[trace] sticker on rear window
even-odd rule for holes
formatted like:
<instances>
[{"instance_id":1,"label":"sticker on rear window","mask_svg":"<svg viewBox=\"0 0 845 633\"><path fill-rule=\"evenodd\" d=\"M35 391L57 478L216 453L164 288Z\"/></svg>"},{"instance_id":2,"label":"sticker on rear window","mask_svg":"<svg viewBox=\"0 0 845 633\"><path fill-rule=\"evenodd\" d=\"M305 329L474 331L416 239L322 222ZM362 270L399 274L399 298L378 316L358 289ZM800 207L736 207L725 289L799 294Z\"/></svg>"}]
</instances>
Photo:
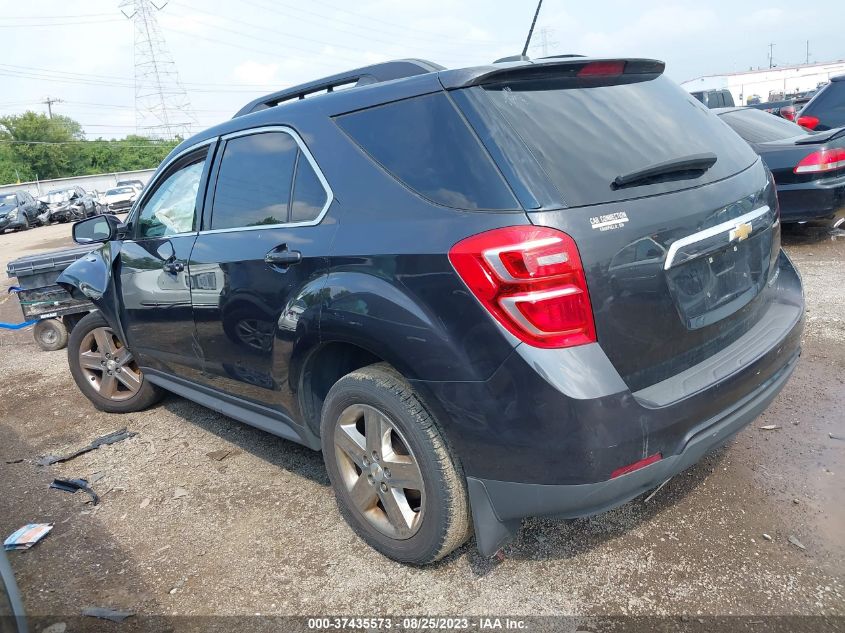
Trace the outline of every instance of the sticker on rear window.
<instances>
[{"instance_id":1,"label":"sticker on rear window","mask_svg":"<svg viewBox=\"0 0 845 633\"><path fill-rule=\"evenodd\" d=\"M630 220L625 212L617 212L615 213L607 214L590 218L591 228L603 231L613 230L621 227Z\"/></svg>"}]
</instances>

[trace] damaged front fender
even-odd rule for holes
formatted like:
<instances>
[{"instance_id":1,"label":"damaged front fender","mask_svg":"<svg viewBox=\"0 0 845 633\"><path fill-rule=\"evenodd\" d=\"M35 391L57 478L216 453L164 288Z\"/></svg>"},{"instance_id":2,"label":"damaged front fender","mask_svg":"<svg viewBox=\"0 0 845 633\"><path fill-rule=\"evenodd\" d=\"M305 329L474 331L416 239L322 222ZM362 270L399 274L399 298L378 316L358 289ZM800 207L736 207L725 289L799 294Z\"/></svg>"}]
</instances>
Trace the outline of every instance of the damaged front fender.
<instances>
[{"instance_id":1,"label":"damaged front fender","mask_svg":"<svg viewBox=\"0 0 845 633\"><path fill-rule=\"evenodd\" d=\"M57 284L69 292L73 298L89 300L97 307L122 340L126 340L120 317L118 291L115 283L118 276L115 271L121 248L121 242L108 242L69 265L57 278Z\"/></svg>"}]
</instances>

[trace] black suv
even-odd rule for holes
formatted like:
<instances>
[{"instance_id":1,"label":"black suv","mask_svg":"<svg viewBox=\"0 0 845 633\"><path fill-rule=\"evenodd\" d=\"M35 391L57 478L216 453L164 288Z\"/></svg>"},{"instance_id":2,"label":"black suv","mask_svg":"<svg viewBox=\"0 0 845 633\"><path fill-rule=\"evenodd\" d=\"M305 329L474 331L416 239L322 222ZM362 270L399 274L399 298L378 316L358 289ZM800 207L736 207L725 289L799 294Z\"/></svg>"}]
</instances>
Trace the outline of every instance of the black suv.
<instances>
[{"instance_id":1,"label":"black suv","mask_svg":"<svg viewBox=\"0 0 845 633\"><path fill-rule=\"evenodd\" d=\"M39 203L27 192L23 191L0 193L0 235L6 230L25 230L38 224Z\"/></svg>"},{"instance_id":2,"label":"black suv","mask_svg":"<svg viewBox=\"0 0 845 633\"><path fill-rule=\"evenodd\" d=\"M818 93L805 105L796 121L800 125L811 130L823 131L841 127L845 127L845 75L841 75L831 78L830 83L820 89Z\"/></svg>"},{"instance_id":3,"label":"black suv","mask_svg":"<svg viewBox=\"0 0 845 633\"><path fill-rule=\"evenodd\" d=\"M420 564L437 560L465 541L473 523L479 551L490 556L513 535L526 516L579 517L616 507L683 470L755 419L783 387L798 360L804 303L798 274L780 247L778 204L771 176L751 148L709 110L662 74L664 64L653 60L568 58L450 70L412 59L361 69L267 96L248 105L231 120L185 141L163 162L124 223L109 215L75 224L76 241L106 243L69 267L58 282L100 308L75 326L68 348L73 378L96 407L124 413L150 407L168 390L287 439L322 451L342 514L367 542L393 559Z\"/></svg>"}]
</instances>

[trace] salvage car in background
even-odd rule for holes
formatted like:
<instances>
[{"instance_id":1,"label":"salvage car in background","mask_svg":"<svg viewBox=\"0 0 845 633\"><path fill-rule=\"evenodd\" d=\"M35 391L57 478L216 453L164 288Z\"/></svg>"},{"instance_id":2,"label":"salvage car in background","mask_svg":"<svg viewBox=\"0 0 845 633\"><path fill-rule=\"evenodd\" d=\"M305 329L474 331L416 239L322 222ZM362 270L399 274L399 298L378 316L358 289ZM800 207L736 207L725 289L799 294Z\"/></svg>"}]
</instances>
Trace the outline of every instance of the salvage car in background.
<instances>
[{"instance_id":1,"label":"salvage car in background","mask_svg":"<svg viewBox=\"0 0 845 633\"><path fill-rule=\"evenodd\" d=\"M832 78L828 84L822 87L800 112L796 122L807 129L822 131L841 127L845 127L845 75L840 75Z\"/></svg>"},{"instance_id":2,"label":"salvage car in background","mask_svg":"<svg viewBox=\"0 0 845 633\"><path fill-rule=\"evenodd\" d=\"M63 223L75 221L100 214L103 207L94 195L88 193L78 185L61 189L52 190L39 199L41 203L41 212L38 217L39 221L43 224L48 224L56 222Z\"/></svg>"},{"instance_id":3,"label":"salvage car in background","mask_svg":"<svg viewBox=\"0 0 845 633\"><path fill-rule=\"evenodd\" d=\"M832 219L838 223L837 212L845 210L845 127L821 132L809 132L801 126L779 117L773 117L762 111L749 108L714 109L718 116L752 146L772 172L776 182L782 223Z\"/></svg>"},{"instance_id":4,"label":"salvage car in background","mask_svg":"<svg viewBox=\"0 0 845 633\"><path fill-rule=\"evenodd\" d=\"M26 190L8 193L0 193L0 234L7 230L25 230L40 223L38 222L39 204Z\"/></svg>"},{"instance_id":5,"label":"salvage car in background","mask_svg":"<svg viewBox=\"0 0 845 633\"><path fill-rule=\"evenodd\" d=\"M106 207L106 211L110 213L122 213L128 211L131 207L138 195L139 190L132 186L122 186L110 189L105 192L102 197L102 204Z\"/></svg>"}]
</instances>

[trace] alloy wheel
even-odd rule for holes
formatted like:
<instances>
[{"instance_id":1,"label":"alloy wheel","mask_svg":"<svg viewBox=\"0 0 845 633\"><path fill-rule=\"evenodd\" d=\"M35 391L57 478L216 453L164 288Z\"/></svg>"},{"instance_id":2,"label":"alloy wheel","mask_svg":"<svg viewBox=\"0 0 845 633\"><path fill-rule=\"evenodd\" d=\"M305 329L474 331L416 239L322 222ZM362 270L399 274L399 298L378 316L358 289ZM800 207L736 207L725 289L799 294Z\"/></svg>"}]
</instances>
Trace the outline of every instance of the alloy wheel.
<instances>
[{"instance_id":1,"label":"alloy wheel","mask_svg":"<svg viewBox=\"0 0 845 633\"><path fill-rule=\"evenodd\" d=\"M344 484L354 506L368 522L380 532L394 539L408 539L417 532L423 519L425 508L425 492L423 478L417 461L408 443L386 414L369 405L357 404L348 407L342 412L335 427L334 440L336 460Z\"/></svg>"},{"instance_id":2,"label":"alloy wheel","mask_svg":"<svg viewBox=\"0 0 845 633\"><path fill-rule=\"evenodd\" d=\"M111 328L99 327L86 334L81 343L78 355L81 369L89 384L100 396L116 401L126 400L137 394L142 384L142 375L130 351L119 340Z\"/></svg>"}]
</instances>

